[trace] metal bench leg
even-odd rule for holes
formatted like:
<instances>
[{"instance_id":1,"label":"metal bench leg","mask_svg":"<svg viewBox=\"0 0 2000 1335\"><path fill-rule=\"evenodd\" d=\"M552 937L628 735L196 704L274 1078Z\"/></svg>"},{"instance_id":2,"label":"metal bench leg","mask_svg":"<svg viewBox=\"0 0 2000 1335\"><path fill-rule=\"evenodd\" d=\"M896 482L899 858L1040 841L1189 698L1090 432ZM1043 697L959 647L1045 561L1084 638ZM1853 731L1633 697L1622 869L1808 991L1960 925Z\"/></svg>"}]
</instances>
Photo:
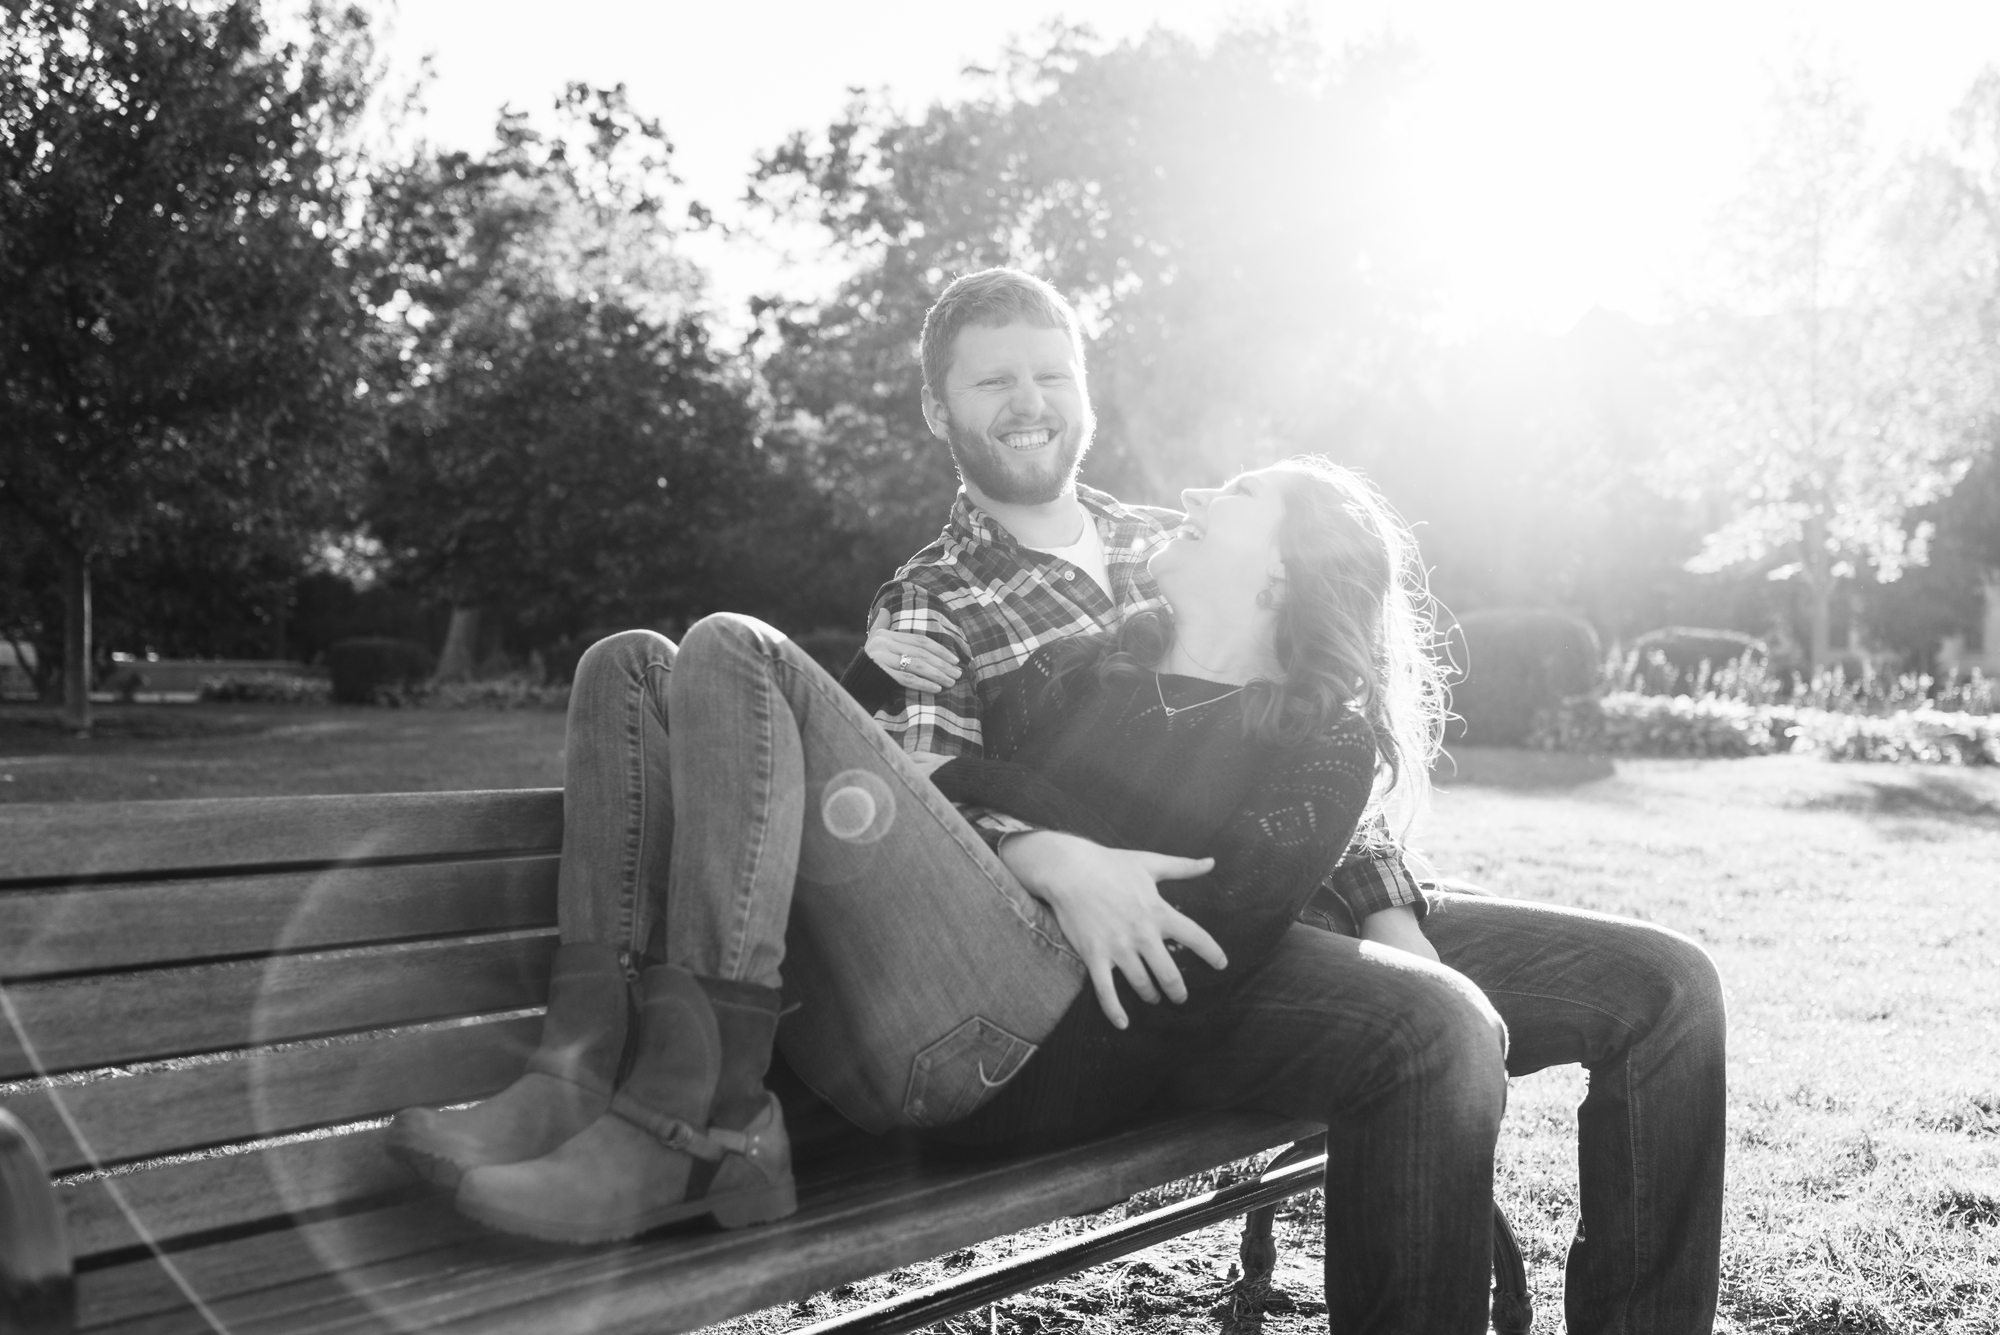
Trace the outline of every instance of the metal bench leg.
<instances>
[{"instance_id":1,"label":"metal bench leg","mask_svg":"<svg viewBox=\"0 0 2000 1335\"><path fill-rule=\"evenodd\" d=\"M0 1109L0 1335L59 1335L74 1329L74 1281L61 1208L54 1195L36 1142L25 1126L12 1114Z\"/></svg>"},{"instance_id":2,"label":"metal bench leg","mask_svg":"<svg viewBox=\"0 0 2000 1335\"><path fill-rule=\"evenodd\" d=\"M1277 1254L1273 1233L1277 1209L1275 1204L1246 1213L1239 1251L1241 1274L1230 1294L1229 1304L1232 1315L1241 1316L1262 1311L1268 1300ZM1325 1153L1326 1139L1323 1134L1296 1142L1276 1157L1263 1171L1267 1174Z\"/></svg>"}]
</instances>

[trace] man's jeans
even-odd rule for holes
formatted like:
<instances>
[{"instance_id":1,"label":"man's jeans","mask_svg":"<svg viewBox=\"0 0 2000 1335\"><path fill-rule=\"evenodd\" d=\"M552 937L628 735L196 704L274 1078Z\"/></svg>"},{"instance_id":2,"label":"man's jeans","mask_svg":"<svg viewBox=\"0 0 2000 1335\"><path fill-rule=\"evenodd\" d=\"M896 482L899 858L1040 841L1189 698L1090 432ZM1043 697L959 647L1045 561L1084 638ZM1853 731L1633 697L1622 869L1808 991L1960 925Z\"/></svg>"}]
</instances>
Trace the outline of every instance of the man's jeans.
<instances>
[{"instance_id":1,"label":"man's jeans","mask_svg":"<svg viewBox=\"0 0 2000 1335\"><path fill-rule=\"evenodd\" d=\"M1692 1335L1712 1329L1717 1296L1726 1138L1725 1011L1719 977L1707 953L1685 936L1651 924L1543 904L1455 892L1447 884L1429 892L1424 932L1446 964L1475 983L1506 1023L1510 1041L1506 1070L1517 1076L1560 1064L1581 1063L1588 1073L1588 1093L1578 1112L1581 1220L1568 1257L1564 1304L1570 1334Z\"/></svg>"}]
</instances>

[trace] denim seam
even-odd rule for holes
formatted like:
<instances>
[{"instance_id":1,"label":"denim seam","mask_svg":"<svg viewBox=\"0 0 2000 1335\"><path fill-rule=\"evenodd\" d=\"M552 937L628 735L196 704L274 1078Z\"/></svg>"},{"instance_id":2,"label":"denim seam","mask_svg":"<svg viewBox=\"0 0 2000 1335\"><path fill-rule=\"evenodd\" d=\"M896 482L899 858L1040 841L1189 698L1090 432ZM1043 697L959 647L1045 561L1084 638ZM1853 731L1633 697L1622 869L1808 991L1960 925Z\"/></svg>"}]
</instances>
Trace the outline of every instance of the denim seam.
<instances>
[{"instance_id":1,"label":"denim seam","mask_svg":"<svg viewBox=\"0 0 2000 1335\"><path fill-rule=\"evenodd\" d=\"M637 847L631 875L627 884L627 899L622 907L628 955L634 959L643 954L648 926L644 912L648 888L640 880L646 866L646 828L642 820L634 820ZM637 759L640 794L639 815L647 810L646 776L649 769L645 757L646 729L645 710L655 701L660 718L668 718L665 686L655 690L651 682L656 669L666 677L671 677L671 664L653 660L645 663L637 677L639 709L633 717L638 736L634 750Z\"/></svg>"},{"instance_id":2,"label":"denim seam","mask_svg":"<svg viewBox=\"0 0 2000 1335\"><path fill-rule=\"evenodd\" d=\"M643 859L644 823L646 797L642 710L644 691L643 672L628 676L625 716L627 776L626 834L619 880L618 935L629 946L636 927L636 905L640 890L638 882Z\"/></svg>"},{"instance_id":3,"label":"denim seam","mask_svg":"<svg viewBox=\"0 0 2000 1335\"><path fill-rule=\"evenodd\" d=\"M1081 960L1069 943L1044 931L1025 907L1017 903L1006 885L995 876L981 854L992 855L983 841L962 822L947 821L932 806L930 796L917 788L913 779L892 763L886 766L938 830L956 842L993 892L1002 896L1018 921L1032 936L1080 965ZM828 691L815 675L799 671L780 654L774 661L787 669L792 681L812 691L832 707L837 717L847 724L842 702L846 700L844 689L839 697ZM855 729L853 733L875 748L883 758L902 753L880 729Z\"/></svg>"},{"instance_id":4,"label":"denim seam","mask_svg":"<svg viewBox=\"0 0 2000 1335\"><path fill-rule=\"evenodd\" d=\"M1642 1207L1641 1196L1644 1186L1640 1165L1644 1158L1639 1149L1639 1127L1628 1053L1618 1064L1625 1083L1624 1099L1627 1137L1626 1141L1628 1177L1631 1185L1630 1196L1631 1277L1624 1306L1628 1317L1632 1316L1641 1275L1651 1273L1651 1267L1643 1264L1645 1257L1654 1250L1649 1237L1642 1238L1642 1226L1649 1213Z\"/></svg>"},{"instance_id":5,"label":"denim seam","mask_svg":"<svg viewBox=\"0 0 2000 1335\"><path fill-rule=\"evenodd\" d=\"M753 796L752 809L755 813L744 877L732 898L732 918L729 928L729 946L723 962L724 978L738 978L745 966L755 887L769 840L772 774L775 763L774 729L771 699L774 693L768 659L759 653L758 690L755 695L754 714L757 723L755 781L763 789Z\"/></svg>"}]
</instances>

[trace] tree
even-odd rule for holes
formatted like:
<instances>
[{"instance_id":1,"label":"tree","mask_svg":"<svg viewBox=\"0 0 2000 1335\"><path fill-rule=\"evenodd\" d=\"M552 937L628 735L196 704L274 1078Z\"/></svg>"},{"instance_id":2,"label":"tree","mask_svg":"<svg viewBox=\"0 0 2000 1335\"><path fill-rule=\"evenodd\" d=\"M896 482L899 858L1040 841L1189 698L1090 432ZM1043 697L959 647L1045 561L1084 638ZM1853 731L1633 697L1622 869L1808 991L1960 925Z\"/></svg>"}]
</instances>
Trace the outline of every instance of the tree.
<instances>
[{"instance_id":1,"label":"tree","mask_svg":"<svg viewBox=\"0 0 2000 1335\"><path fill-rule=\"evenodd\" d=\"M1308 446L1364 449L1379 410L1411 372L1424 296L1404 254L1388 119L1412 62L1394 47L1328 58L1301 27L1233 29L1208 48L1164 31L1106 49L1080 29L1055 27L1034 47L1010 50L977 95L907 120L865 96L822 136L796 135L761 162L753 190L778 216L821 223L860 269L833 299L813 309L769 307L766 328L780 345L765 361L781 425L855 522L919 533L934 526L953 485L949 462L919 420L915 348L924 310L950 276L1000 263L1034 270L1079 301L1092 337L1090 376L1100 424L1088 475L1140 499L1171 500L1181 484Z\"/></svg>"},{"instance_id":2,"label":"tree","mask_svg":"<svg viewBox=\"0 0 2000 1335\"><path fill-rule=\"evenodd\" d=\"M347 473L362 316L347 218L356 163L348 139L368 93L366 19L357 11L310 10L305 43L272 46L256 0L206 7L121 0L29 0L0 25L0 426L0 507L35 526L62 566L67 628L62 652L68 723L88 730L92 568L163 530L301 534Z\"/></svg>"},{"instance_id":3,"label":"tree","mask_svg":"<svg viewBox=\"0 0 2000 1335\"><path fill-rule=\"evenodd\" d=\"M1766 565L1771 578L1799 578L1805 589L1808 664L1828 661L1833 601L1842 579L1896 580L1906 564L1924 562L1930 529L1905 526L1905 513L1947 494L1966 466L1982 428L1991 342L1928 246L1899 244L1882 201L1908 182L1877 170L1867 145L1866 118L1844 79L1801 64L1774 92L1772 129L1743 194L1722 216L1723 294L1691 326L1687 403L1668 478L1706 501L1720 518L1688 568L1697 572Z\"/></svg>"},{"instance_id":4,"label":"tree","mask_svg":"<svg viewBox=\"0 0 2000 1335\"><path fill-rule=\"evenodd\" d=\"M470 673L483 609L500 606L544 638L576 631L608 614L682 615L703 601L721 529L740 513L760 464L747 381L711 350L697 309L698 277L673 252L674 229L664 215L670 147L657 124L635 115L620 90L571 86L557 102L559 132L545 139L518 113L502 113L495 150L483 157L422 152L375 182L373 222L393 263L381 285L394 362L384 370L387 427L367 515L401 577L449 600L454 613L437 674L442 680Z\"/></svg>"}]
</instances>

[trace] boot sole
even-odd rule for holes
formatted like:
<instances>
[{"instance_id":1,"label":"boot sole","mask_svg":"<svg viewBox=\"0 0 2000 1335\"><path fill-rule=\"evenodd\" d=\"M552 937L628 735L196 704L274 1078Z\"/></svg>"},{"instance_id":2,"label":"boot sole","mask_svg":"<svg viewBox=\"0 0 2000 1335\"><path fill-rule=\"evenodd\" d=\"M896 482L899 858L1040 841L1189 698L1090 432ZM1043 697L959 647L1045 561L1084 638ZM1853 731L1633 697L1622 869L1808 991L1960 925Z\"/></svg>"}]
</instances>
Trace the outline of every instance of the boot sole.
<instances>
[{"instance_id":1,"label":"boot sole","mask_svg":"<svg viewBox=\"0 0 2000 1335\"><path fill-rule=\"evenodd\" d=\"M797 1212L795 1181L790 1177L763 1187L679 1203L626 1219L597 1221L593 1224L571 1224L503 1210L461 1196L455 1203L459 1212L485 1226L504 1233L575 1246L626 1240L670 1224L709 1215L721 1228L732 1229L780 1220Z\"/></svg>"},{"instance_id":2,"label":"boot sole","mask_svg":"<svg viewBox=\"0 0 2000 1335\"><path fill-rule=\"evenodd\" d=\"M429 1184L447 1191L455 1191L463 1177L470 1169L452 1160L407 1143L391 1138L385 1146L391 1156Z\"/></svg>"}]
</instances>

